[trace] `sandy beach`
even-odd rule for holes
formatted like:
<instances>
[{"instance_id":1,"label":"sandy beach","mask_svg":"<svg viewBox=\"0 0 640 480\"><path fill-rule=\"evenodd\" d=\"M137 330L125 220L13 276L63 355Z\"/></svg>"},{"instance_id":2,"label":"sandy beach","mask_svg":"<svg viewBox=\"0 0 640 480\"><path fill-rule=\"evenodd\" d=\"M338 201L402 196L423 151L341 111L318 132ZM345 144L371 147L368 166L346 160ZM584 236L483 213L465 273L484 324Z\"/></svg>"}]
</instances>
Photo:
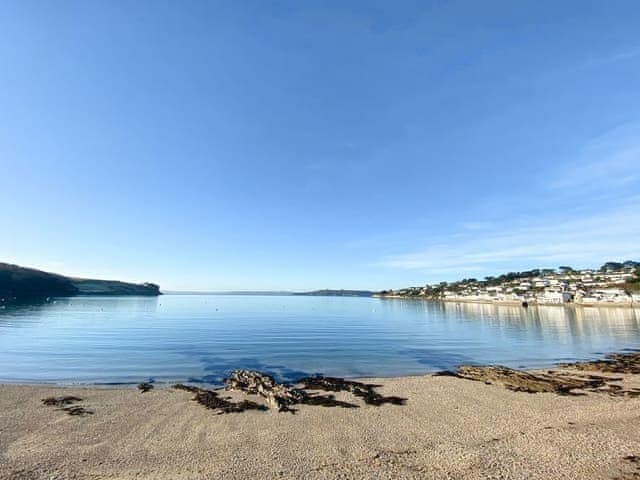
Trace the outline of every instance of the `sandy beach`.
<instances>
[{"instance_id":1,"label":"sandy beach","mask_svg":"<svg viewBox=\"0 0 640 480\"><path fill-rule=\"evenodd\" d=\"M282 478L335 479L339 478L530 479L623 479L640 477L640 398L589 392L583 395L514 392L497 385L443 376L419 376L367 380L380 386L379 393L407 398L406 405L370 406L346 392L337 393L335 398L357 404L359 408L347 408L300 405L296 413L252 411L218 415L192 400L192 393L160 386L144 394L134 388L113 388L0 385L0 477L10 479L119 479ZM56 407L42 405L43 398L70 394L83 399L76 404L93 413L74 417ZM640 386L638 375L614 375L625 389ZM237 399L248 397L241 392L223 393Z\"/></svg>"}]
</instances>

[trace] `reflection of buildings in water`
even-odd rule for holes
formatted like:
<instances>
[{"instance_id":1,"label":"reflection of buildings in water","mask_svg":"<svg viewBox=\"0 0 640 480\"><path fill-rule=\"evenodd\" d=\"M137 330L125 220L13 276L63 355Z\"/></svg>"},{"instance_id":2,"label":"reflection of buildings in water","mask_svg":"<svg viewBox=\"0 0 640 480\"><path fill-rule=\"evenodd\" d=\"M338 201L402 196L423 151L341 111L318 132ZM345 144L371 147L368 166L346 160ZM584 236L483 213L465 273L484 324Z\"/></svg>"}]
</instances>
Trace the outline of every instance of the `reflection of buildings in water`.
<instances>
[{"instance_id":1,"label":"reflection of buildings in water","mask_svg":"<svg viewBox=\"0 0 640 480\"><path fill-rule=\"evenodd\" d=\"M573 337L573 332L571 325L573 314L572 310L561 306L538 306L531 308L537 312L536 313L540 327L543 331L557 337L563 341L567 341L569 337Z\"/></svg>"},{"instance_id":2,"label":"reflection of buildings in water","mask_svg":"<svg viewBox=\"0 0 640 480\"><path fill-rule=\"evenodd\" d=\"M605 334L628 338L638 337L640 333L640 309L635 308L595 307L585 307L577 306L573 309L575 321L571 324L584 335Z\"/></svg>"},{"instance_id":3,"label":"reflection of buildings in water","mask_svg":"<svg viewBox=\"0 0 640 480\"><path fill-rule=\"evenodd\" d=\"M442 302L444 312L450 315L465 319L478 319L494 323L505 324L519 324L528 323L534 320L531 310L525 309L519 306L504 305L481 303L459 302L461 303L449 302Z\"/></svg>"},{"instance_id":4,"label":"reflection of buildings in water","mask_svg":"<svg viewBox=\"0 0 640 480\"><path fill-rule=\"evenodd\" d=\"M640 309L622 308L595 308L544 306L534 306L527 308L494 304L442 302L442 310L448 315L463 319L472 319L486 322L510 335L536 337L542 340L552 337L554 341L567 341L572 338L600 336L637 339L640 335Z\"/></svg>"},{"instance_id":5,"label":"reflection of buildings in water","mask_svg":"<svg viewBox=\"0 0 640 480\"><path fill-rule=\"evenodd\" d=\"M426 318L454 324L462 322L474 322L490 328L491 334L511 340L515 339L519 341L536 340L544 344L571 343L580 339L580 343L590 344L598 339L615 338L636 341L640 341L640 308L611 307L551 306L533 306L526 308L518 306L482 303L460 302L446 302L406 299L381 299L381 308L391 315L400 314L408 310L418 313Z\"/></svg>"},{"instance_id":6,"label":"reflection of buildings in water","mask_svg":"<svg viewBox=\"0 0 640 480\"><path fill-rule=\"evenodd\" d=\"M555 315L546 315L541 319L537 308L524 308L518 305L509 305L474 303L463 302L457 303L447 303L445 309L448 313L455 314L460 318L471 321L481 321L492 327L503 336L510 338L544 340L550 337L557 339L567 334L566 321L564 314L564 309L556 309Z\"/></svg>"},{"instance_id":7,"label":"reflection of buildings in water","mask_svg":"<svg viewBox=\"0 0 640 480\"><path fill-rule=\"evenodd\" d=\"M440 316L444 310L443 302L432 301L420 299L388 298L378 297L379 307L381 310L391 314L396 312L403 313L409 311L413 311L428 316L435 314Z\"/></svg>"},{"instance_id":8,"label":"reflection of buildings in water","mask_svg":"<svg viewBox=\"0 0 640 480\"><path fill-rule=\"evenodd\" d=\"M512 306L477 303L459 302L445 302L426 300L400 299L385 299L382 304L390 311L404 311L411 310L419 312L423 315L442 319L448 321L457 322L461 320L480 320L497 324L504 323L516 325L521 325L530 321L530 312L518 306Z\"/></svg>"}]
</instances>

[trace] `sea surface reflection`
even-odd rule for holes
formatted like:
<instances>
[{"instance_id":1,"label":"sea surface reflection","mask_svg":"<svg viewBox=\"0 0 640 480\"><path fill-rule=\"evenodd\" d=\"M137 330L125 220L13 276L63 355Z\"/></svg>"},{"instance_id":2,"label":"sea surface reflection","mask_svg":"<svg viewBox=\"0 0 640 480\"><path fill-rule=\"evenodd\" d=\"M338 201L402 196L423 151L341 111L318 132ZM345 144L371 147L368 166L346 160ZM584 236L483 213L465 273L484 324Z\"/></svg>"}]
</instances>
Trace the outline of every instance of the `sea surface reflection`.
<instances>
[{"instance_id":1,"label":"sea surface reflection","mask_svg":"<svg viewBox=\"0 0 640 480\"><path fill-rule=\"evenodd\" d=\"M464 363L491 363L517 367L543 367L557 362L593 358L608 352L640 347L640 310L627 308L514 307L463 303L445 303L394 299L280 296L167 295L157 298L131 297L79 297L32 304L8 306L0 311L0 382L135 383L143 380L217 383L234 368L250 368L262 370L288 382L312 373L350 377L418 374L457 366Z\"/></svg>"}]
</instances>

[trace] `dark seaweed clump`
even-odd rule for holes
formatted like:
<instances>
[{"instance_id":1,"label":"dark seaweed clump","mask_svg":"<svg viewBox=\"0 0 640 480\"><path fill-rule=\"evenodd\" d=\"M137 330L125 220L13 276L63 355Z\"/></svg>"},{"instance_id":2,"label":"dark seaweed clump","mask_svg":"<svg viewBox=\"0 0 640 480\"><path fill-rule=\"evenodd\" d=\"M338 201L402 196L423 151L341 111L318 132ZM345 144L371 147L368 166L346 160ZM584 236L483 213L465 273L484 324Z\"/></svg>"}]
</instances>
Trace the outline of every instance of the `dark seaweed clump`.
<instances>
[{"instance_id":1,"label":"dark seaweed clump","mask_svg":"<svg viewBox=\"0 0 640 480\"><path fill-rule=\"evenodd\" d=\"M64 411L70 415L75 416L79 416L92 415L95 413L92 411L88 410L81 406L75 405L71 406L70 406L62 408L61 410Z\"/></svg>"},{"instance_id":2,"label":"dark seaweed clump","mask_svg":"<svg viewBox=\"0 0 640 480\"><path fill-rule=\"evenodd\" d=\"M337 400L333 394L323 394L307 390L319 390L327 392L340 392L345 391L363 399L365 403L369 405L380 406L387 403L395 405L402 405L406 404L406 399L394 396L384 396L374 390L378 386L331 377L316 376L303 378L299 383L303 385L302 389L276 382L271 376L250 370L236 370L225 380L226 388L230 390L240 391L252 395L257 395L264 398L268 406L249 401L234 402L227 398L222 398L217 392L198 387L181 384L174 385L173 388L188 391L195 394L193 400L218 413L233 413L248 410L266 410L271 409L275 411L295 413L295 406L301 404L314 406L348 408L359 408L358 404Z\"/></svg>"},{"instance_id":3,"label":"dark seaweed clump","mask_svg":"<svg viewBox=\"0 0 640 480\"><path fill-rule=\"evenodd\" d=\"M269 408L252 401L245 400L240 402L235 402L227 398L220 397L218 393L212 390L181 384L177 384L172 388L180 390L188 391L195 394L193 400L207 408L215 411L219 414L233 413L237 413L249 410L256 410L265 411Z\"/></svg>"},{"instance_id":4,"label":"dark seaweed clump","mask_svg":"<svg viewBox=\"0 0 640 480\"><path fill-rule=\"evenodd\" d=\"M73 396L61 396L59 397L48 397L42 400L43 405L60 407L59 410L63 411L72 416L80 416L91 415L95 412L86 409L85 407L78 405L73 405L74 403L83 401L81 398Z\"/></svg>"},{"instance_id":5,"label":"dark seaweed clump","mask_svg":"<svg viewBox=\"0 0 640 480\"><path fill-rule=\"evenodd\" d=\"M465 379L479 381L489 384L497 384L514 391L532 393L541 393L548 392L563 395L585 395L585 392L605 393L614 396L640 397L640 388L626 388L614 382L620 382L624 379L610 376L596 375L589 372L600 372L606 374L640 374L640 352L610 354L602 360L559 364L566 371L550 370L543 372L529 372L501 366L485 366L465 365L459 366L456 372L439 372L438 375L454 376Z\"/></svg>"},{"instance_id":6,"label":"dark seaweed clump","mask_svg":"<svg viewBox=\"0 0 640 480\"><path fill-rule=\"evenodd\" d=\"M355 396L363 399L365 403L369 405L380 406L387 403L395 405L406 405L406 399L401 397L393 396L384 396L374 390L379 385L365 384L360 382L347 380L341 378L318 376L302 378L299 383L303 384L305 389L318 390L337 392L345 391L349 392Z\"/></svg>"},{"instance_id":7,"label":"dark seaweed clump","mask_svg":"<svg viewBox=\"0 0 640 480\"><path fill-rule=\"evenodd\" d=\"M636 374L640 374L640 352L634 352L630 353L616 353L607 355L604 359L600 360L562 364L559 366L566 368L587 371L597 371L605 373Z\"/></svg>"},{"instance_id":8,"label":"dark seaweed clump","mask_svg":"<svg viewBox=\"0 0 640 480\"><path fill-rule=\"evenodd\" d=\"M153 389L154 387L151 383L145 382L138 384L137 388L142 392L140 393L145 393Z\"/></svg>"},{"instance_id":9,"label":"dark seaweed clump","mask_svg":"<svg viewBox=\"0 0 640 480\"><path fill-rule=\"evenodd\" d=\"M82 399L78 397L72 396L61 396L59 397L48 397L42 400L43 404L49 406L59 406L59 407L82 401Z\"/></svg>"}]
</instances>

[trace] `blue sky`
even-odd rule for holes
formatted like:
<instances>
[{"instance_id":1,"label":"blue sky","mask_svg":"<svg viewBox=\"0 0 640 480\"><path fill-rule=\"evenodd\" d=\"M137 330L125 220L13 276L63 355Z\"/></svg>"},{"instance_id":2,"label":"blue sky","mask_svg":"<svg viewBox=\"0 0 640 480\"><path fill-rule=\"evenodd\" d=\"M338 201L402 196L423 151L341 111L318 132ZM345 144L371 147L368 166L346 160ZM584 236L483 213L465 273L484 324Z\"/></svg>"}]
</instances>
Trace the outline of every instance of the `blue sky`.
<instances>
[{"instance_id":1,"label":"blue sky","mask_svg":"<svg viewBox=\"0 0 640 480\"><path fill-rule=\"evenodd\" d=\"M0 260L76 275L158 282L166 289L244 289L389 288L537 267L596 266L607 260L640 259L640 4L635 1L267 2L19 1L5 2L0 17Z\"/></svg>"}]
</instances>

